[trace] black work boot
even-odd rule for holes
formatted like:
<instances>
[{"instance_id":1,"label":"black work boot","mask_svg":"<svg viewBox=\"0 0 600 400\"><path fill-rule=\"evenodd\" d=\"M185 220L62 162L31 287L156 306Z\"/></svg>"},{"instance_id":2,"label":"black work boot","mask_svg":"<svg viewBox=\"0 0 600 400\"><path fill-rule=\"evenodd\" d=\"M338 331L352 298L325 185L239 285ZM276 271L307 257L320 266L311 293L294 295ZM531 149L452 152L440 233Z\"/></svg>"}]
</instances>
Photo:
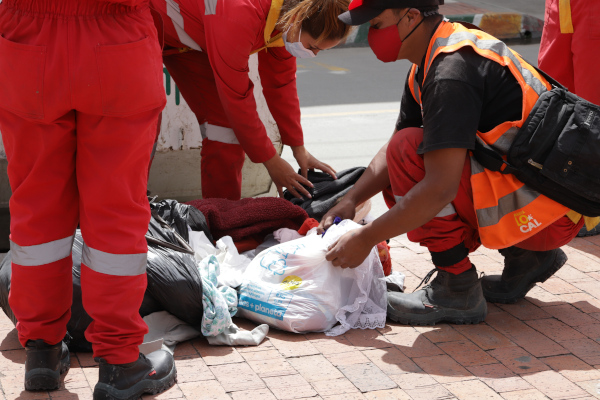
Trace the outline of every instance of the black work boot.
<instances>
[{"instance_id":1,"label":"black work boot","mask_svg":"<svg viewBox=\"0 0 600 400\"><path fill-rule=\"evenodd\" d=\"M143 393L156 394L165 391L176 383L177 375L173 356L168 351L159 350L146 355L140 354L138 360L132 363L116 365L107 363L104 359L96 359L99 363L99 380L95 387L93 395L93 400L137 400Z\"/></svg>"},{"instance_id":2,"label":"black work boot","mask_svg":"<svg viewBox=\"0 0 600 400\"><path fill-rule=\"evenodd\" d=\"M557 249L546 251L533 251L521 249L513 246L499 251L505 258L504 263L505 266L502 275L492 275L483 277L482 281L482 285L484 296L489 302L510 304L508 303L514 303L525 296L528 291L538 282L544 282L561 268L567 262L567 256L561 249Z\"/></svg>"},{"instance_id":3,"label":"black work boot","mask_svg":"<svg viewBox=\"0 0 600 400\"><path fill-rule=\"evenodd\" d=\"M409 325L433 325L438 322L444 321L459 324L472 324L482 322L487 314L487 304L483 296L480 279L474 266L461 274L455 275L440 269L434 269L427 275L421 284L428 282L433 273L437 271L436 277L428 284L421 289L409 294L392 292L388 292L387 317L394 321Z\"/></svg>"},{"instance_id":4,"label":"black work boot","mask_svg":"<svg viewBox=\"0 0 600 400\"><path fill-rule=\"evenodd\" d=\"M590 230L589 231L585 225L584 223L584 225L580 230L577 235L577 237L585 237L594 236L600 234L600 225L595 226L595 227Z\"/></svg>"},{"instance_id":5,"label":"black work boot","mask_svg":"<svg viewBox=\"0 0 600 400\"><path fill-rule=\"evenodd\" d=\"M60 384L60 376L68 371L70 367L70 355L66 344L62 341L57 344L53 345L46 344L42 339L30 340L26 343L25 382L25 389L29 391L48 390L55 390L59 388Z\"/></svg>"}]
</instances>

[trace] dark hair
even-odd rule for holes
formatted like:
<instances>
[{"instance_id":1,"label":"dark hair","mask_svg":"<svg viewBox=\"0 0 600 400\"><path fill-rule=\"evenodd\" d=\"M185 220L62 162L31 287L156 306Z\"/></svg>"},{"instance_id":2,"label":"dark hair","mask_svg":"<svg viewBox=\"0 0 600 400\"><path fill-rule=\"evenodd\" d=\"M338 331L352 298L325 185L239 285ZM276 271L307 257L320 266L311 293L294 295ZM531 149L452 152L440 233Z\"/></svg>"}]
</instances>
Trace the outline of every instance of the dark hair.
<instances>
[{"instance_id":1,"label":"dark hair","mask_svg":"<svg viewBox=\"0 0 600 400\"><path fill-rule=\"evenodd\" d=\"M286 0L282 8L280 20L283 24L283 31L293 28L300 22L302 30L314 38L319 42L323 40L341 40L347 37L352 28L338 19L339 15L348 10L350 0Z\"/></svg>"}]
</instances>

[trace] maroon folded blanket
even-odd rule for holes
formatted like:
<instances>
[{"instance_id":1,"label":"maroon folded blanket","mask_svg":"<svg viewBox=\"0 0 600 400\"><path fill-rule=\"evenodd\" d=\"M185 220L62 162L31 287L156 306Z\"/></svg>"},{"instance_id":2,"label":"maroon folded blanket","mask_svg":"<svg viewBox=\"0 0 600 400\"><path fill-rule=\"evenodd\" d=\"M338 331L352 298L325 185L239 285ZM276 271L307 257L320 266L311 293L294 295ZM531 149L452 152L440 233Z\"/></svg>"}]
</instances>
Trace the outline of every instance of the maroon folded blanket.
<instances>
[{"instance_id":1,"label":"maroon folded blanket","mask_svg":"<svg viewBox=\"0 0 600 400\"><path fill-rule=\"evenodd\" d=\"M280 228L286 228L297 230L308 217L305 210L281 198L266 197L262 198L248 198L237 201L215 198L200 200L194 200L187 203L201 211L206 219L211 233L215 240L227 235L232 237L233 241L239 241L248 237L258 235L265 236Z\"/></svg>"}]
</instances>

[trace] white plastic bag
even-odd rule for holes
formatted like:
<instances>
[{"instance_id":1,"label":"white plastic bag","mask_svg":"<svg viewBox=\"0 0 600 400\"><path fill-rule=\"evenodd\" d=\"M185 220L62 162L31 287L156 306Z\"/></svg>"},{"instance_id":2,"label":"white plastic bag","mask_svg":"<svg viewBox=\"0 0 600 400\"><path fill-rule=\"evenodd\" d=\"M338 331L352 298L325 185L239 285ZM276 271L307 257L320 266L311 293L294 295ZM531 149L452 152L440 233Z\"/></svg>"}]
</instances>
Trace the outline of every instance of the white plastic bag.
<instances>
[{"instance_id":1,"label":"white plastic bag","mask_svg":"<svg viewBox=\"0 0 600 400\"><path fill-rule=\"evenodd\" d=\"M385 326L386 310L386 288L382 267L375 246L368 257L359 267L352 269L342 269L325 260L325 256L328 246L345 233L361 226L349 220L330 227L324 237L314 234L274 246L260 253L250 264L245 271L239 292L238 315L260 323L266 323L276 328L297 333L325 331L329 335L339 335L352 328L371 329ZM340 325L334 327L339 321Z\"/></svg>"},{"instance_id":2,"label":"white plastic bag","mask_svg":"<svg viewBox=\"0 0 600 400\"><path fill-rule=\"evenodd\" d=\"M195 252L194 256L196 261L200 262L210 255L215 255L220 267L220 273L218 276L218 287L227 286L233 288L237 288L241 283L241 278L251 259L243 255L239 254L230 236L225 236L218 240L215 247L206 236L204 232L189 231L189 241L190 245Z\"/></svg>"}]
</instances>

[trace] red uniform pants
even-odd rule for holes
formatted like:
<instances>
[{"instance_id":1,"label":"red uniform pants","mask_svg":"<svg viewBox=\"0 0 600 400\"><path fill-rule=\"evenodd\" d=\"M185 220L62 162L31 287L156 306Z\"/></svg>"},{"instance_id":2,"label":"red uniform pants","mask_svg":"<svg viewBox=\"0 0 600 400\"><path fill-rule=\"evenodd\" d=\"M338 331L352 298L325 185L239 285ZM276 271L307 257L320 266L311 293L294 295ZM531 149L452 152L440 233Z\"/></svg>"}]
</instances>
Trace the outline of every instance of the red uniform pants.
<instances>
[{"instance_id":1,"label":"red uniform pants","mask_svg":"<svg viewBox=\"0 0 600 400\"><path fill-rule=\"evenodd\" d=\"M409 240L419 243L434 254L442 254L462 245L470 252L475 251L480 245L475 209L472 198L470 159L466 158L457 196L451 204L445 207L440 214L421 227L407 233ZM425 177L425 172L423 156L416 153L423 138L423 130L419 128L406 128L396 133L390 142L387 151L387 162L391 185L383 194L389 208L396 204L396 198L403 196ZM517 244L516 247L536 251L543 251L557 248L570 242L577 234L583 223L583 219L577 224L573 224L570 219L565 216L528 239ZM470 268L471 264L468 256L449 266L435 266L453 273L458 274Z\"/></svg>"},{"instance_id":2,"label":"red uniform pants","mask_svg":"<svg viewBox=\"0 0 600 400\"><path fill-rule=\"evenodd\" d=\"M219 97L212 68L206 53L198 51L189 52L164 56L163 62L187 103L196 116L201 128L203 138L201 154L201 181L203 198L225 198L238 201L241 197L242 169L245 159L245 153L231 128Z\"/></svg>"},{"instance_id":3,"label":"red uniform pants","mask_svg":"<svg viewBox=\"0 0 600 400\"><path fill-rule=\"evenodd\" d=\"M545 20L539 54L539 67L565 86L572 92L595 104L600 104L600 75L597 70L600 63L600 2L596 0L570 0L571 20L573 29L573 33L562 33L561 29L559 9L559 0L546 0ZM568 10L563 9L563 15Z\"/></svg>"},{"instance_id":4,"label":"red uniform pants","mask_svg":"<svg viewBox=\"0 0 600 400\"><path fill-rule=\"evenodd\" d=\"M144 237L150 217L146 194L148 165L156 130L157 117L165 103L160 52L155 27L146 5L133 8L107 2L88 0L36 1L25 0L4 0L0 6L0 125L8 162L8 173L13 194L10 200L11 222L12 278L9 302L18 321L17 328L21 345L39 338L52 345L61 341L65 335L72 299L72 272L71 249L75 229L80 225L84 241L81 276L84 307L93 319L85 335L93 345L95 357L101 357L110 363L126 363L136 360L147 326L138 314L147 282L145 272L147 248Z\"/></svg>"}]
</instances>

